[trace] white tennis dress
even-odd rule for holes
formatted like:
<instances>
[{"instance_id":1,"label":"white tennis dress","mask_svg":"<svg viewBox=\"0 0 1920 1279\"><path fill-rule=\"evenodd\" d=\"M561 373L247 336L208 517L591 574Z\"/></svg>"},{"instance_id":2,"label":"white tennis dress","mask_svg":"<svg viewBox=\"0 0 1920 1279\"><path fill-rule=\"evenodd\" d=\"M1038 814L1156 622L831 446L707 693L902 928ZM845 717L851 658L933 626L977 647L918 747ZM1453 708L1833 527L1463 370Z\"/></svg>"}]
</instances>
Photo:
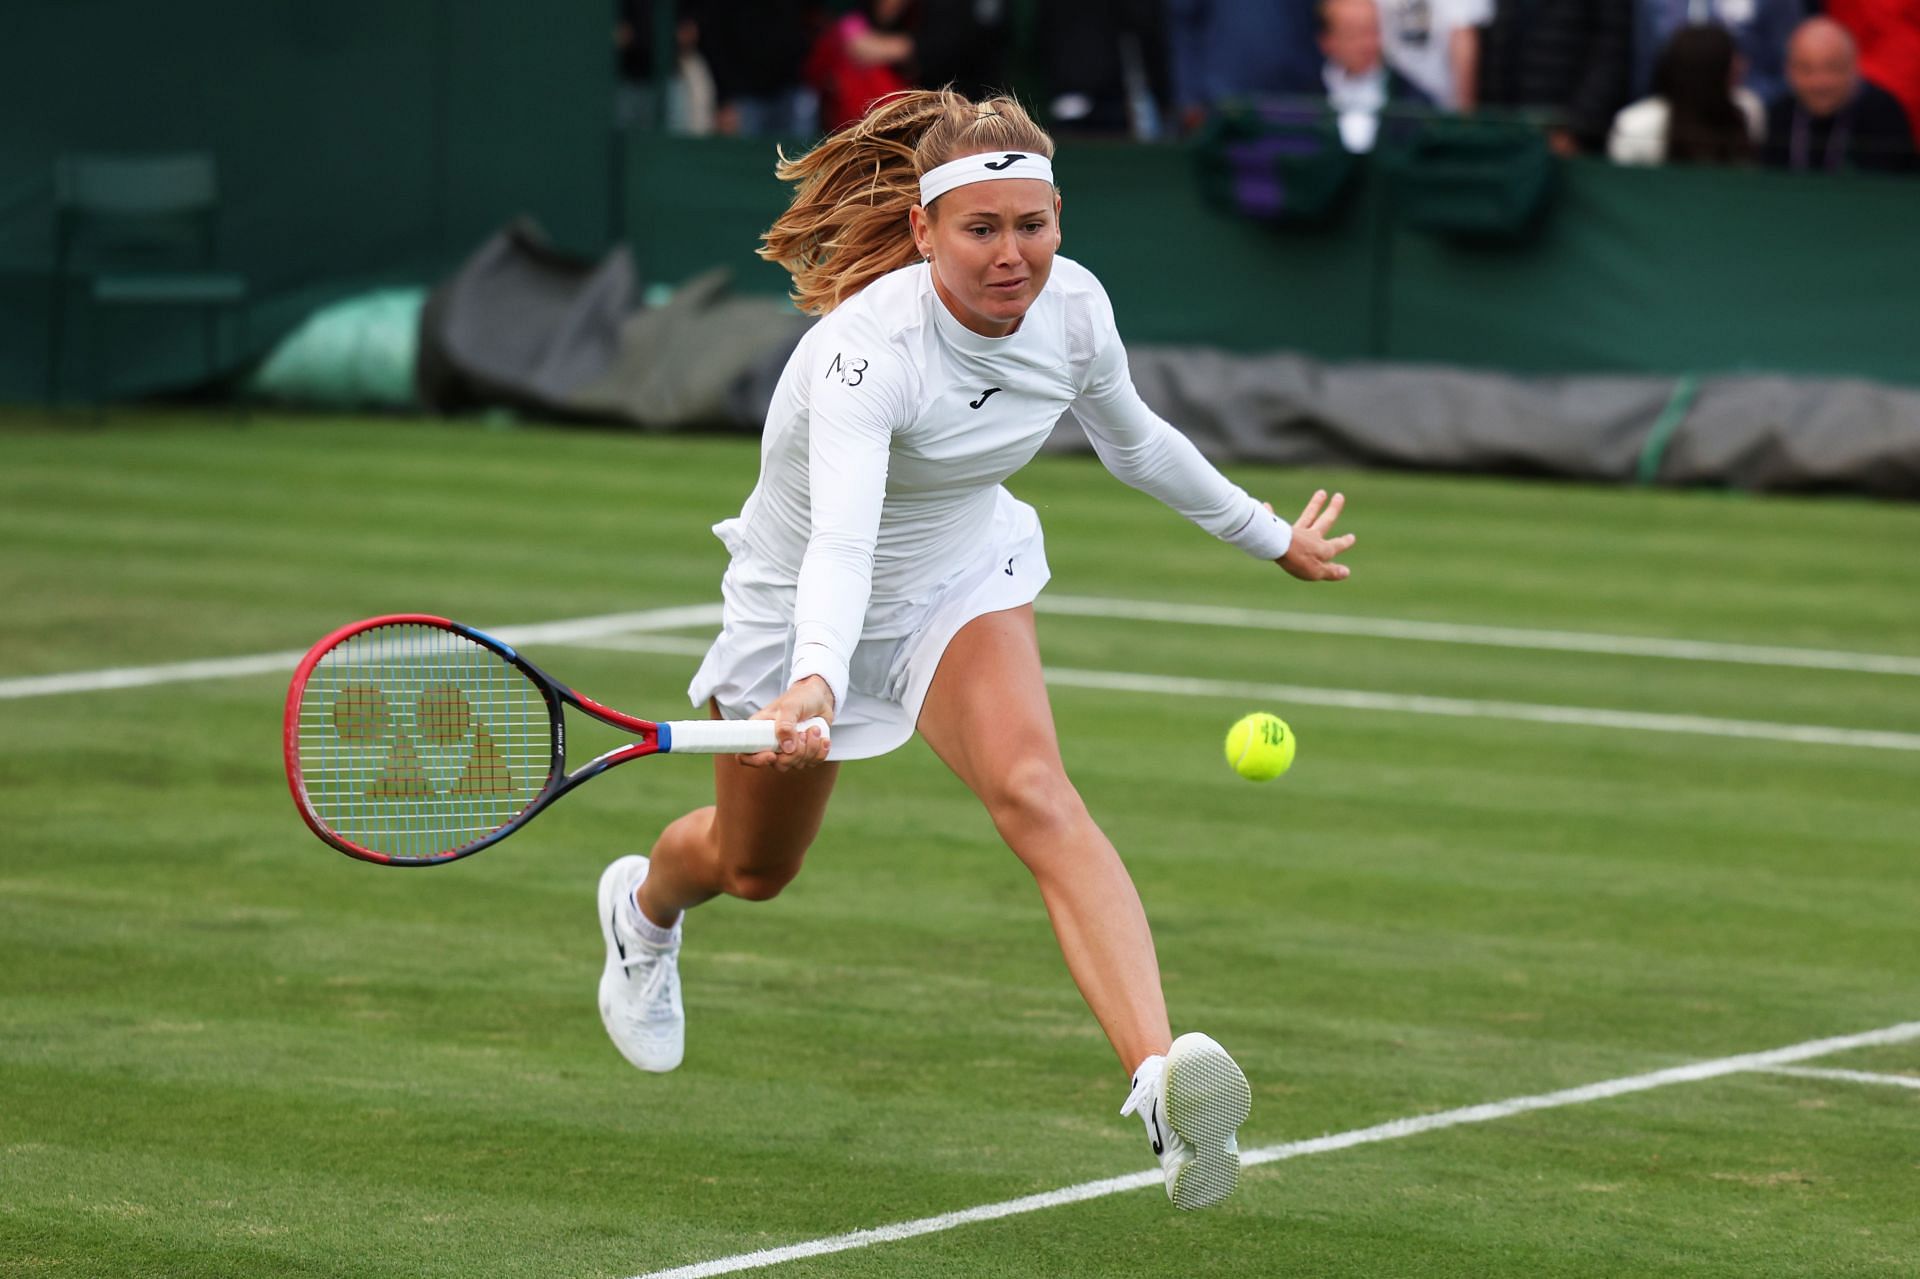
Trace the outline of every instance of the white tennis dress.
<instances>
[{"instance_id":1,"label":"white tennis dress","mask_svg":"<svg viewBox=\"0 0 1920 1279\"><path fill-rule=\"evenodd\" d=\"M695 706L715 698L726 718L748 717L802 677L818 674L831 686L836 703L830 759L847 760L881 755L908 741L945 646L967 620L1032 602L1049 577L1037 514L1001 485L1039 450L1063 411L1072 408L1110 472L1262 560L1279 558L1290 544L1291 528L1214 469L1187 440L1139 400L1105 291L1087 268L1056 255L1049 279L1013 334L993 339L967 330L937 298L927 264L911 265L877 279L811 329L785 367L766 418L759 480L739 515L714 527L733 558L723 580L723 627L688 689Z\"/></svg>"}]
</instances>

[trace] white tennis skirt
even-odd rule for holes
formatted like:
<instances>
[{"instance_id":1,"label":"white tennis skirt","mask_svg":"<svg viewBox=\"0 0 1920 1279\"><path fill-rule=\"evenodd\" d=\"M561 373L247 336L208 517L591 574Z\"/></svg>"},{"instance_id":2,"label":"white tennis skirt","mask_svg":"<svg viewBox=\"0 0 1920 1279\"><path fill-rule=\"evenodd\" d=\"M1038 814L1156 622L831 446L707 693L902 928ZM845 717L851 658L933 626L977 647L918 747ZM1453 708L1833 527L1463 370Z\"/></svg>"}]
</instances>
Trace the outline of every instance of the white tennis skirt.
<instances>
[{"instance_id":1,"label":"white tennis skirt","mask_svg":"<svg viewBox=\"0 0 1920 1279\"><path fill-rule=\"evenodd\" d=\"M847 697L833 718L830 759L840 761L876 757L909 741L932 679L949 641L971 619L1033 602L1050 577L1039 520L1032 507L1000 489L989 533L971 557L930 592L928 599L886 608L880 625L870 609L867 630L885 632L881 637L861 638L851 659ZM702 708L713 698L725 719L747 719L787 689L794 641L794 583L777 580L740 534L738 520L727 520L713 528L734 557L723 580L723 629L708 651L688 690L692 704Z\"/></svg>"}]
</instances>

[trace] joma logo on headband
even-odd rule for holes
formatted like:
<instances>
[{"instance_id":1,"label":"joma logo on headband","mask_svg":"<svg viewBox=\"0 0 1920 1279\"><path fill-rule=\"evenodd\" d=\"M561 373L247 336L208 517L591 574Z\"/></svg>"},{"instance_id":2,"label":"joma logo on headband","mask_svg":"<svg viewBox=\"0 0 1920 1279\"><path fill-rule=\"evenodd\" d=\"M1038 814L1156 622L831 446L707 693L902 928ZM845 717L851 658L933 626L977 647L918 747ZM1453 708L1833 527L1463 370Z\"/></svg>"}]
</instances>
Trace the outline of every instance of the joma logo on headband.
<instances>
[{"instance_id":1,"label":"joma logo on headband","mask_svg":"<svg viewBox=\"0 0 1920 1279\"><path fill-rule=\"evenodd\" d=\"M987 163L982 166L989 170L1000 171L1007 169L1012 163L1027 158L1024 153L1006 153L1004 159L997 163Z\"/></svg>"}]
</instances>

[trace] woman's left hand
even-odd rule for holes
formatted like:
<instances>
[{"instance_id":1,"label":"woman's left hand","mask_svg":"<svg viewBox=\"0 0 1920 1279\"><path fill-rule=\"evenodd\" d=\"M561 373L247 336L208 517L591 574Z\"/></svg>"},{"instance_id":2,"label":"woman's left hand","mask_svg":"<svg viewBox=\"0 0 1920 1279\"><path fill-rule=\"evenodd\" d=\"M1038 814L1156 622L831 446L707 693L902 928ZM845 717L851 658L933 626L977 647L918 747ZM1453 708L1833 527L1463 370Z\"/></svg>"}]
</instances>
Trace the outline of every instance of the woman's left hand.
<instances>
[{"instance_id":1,"label":"woman's left hand","mask_svg":"<svg viewBox=\"0 0 1920 1279\"><path fill-rule=\"evenodd\" d=\"M1336 562L1334 558L1354 545L1355 536L1351 533L1336 537L1331 536L1332 527L1344 508L1344 494L1334 493L1329 501L1326 490L1317 490L1293 525L1292 540L1287 552L1275 562L1292 575L1302 581L1337 581L1346 579L1351 573L1347 566ZM1272 511L1271 503L1265 503L1266 509Z\"/></svg>"}]
</instances>

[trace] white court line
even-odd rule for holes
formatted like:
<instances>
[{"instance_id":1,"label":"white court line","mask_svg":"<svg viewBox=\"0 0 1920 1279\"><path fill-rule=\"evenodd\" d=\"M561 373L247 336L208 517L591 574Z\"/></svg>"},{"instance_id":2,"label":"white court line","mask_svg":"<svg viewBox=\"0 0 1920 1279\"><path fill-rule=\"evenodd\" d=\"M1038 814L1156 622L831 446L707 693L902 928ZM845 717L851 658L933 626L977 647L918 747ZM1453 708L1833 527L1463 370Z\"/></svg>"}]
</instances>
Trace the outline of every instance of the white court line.
<instances>
[{"instance_id":1,"label":"white court line","mask_svg":"<svg viewBox=\"0 0 1920 1279\"><path fill-rule=\"evenodd\" d=\"M1559 724L1893 750L1920 751L1920 734L1511 702L1391 694L1290 685L1224 681L1049 667L1045 677L1054 685L1170 695L1260 699L1352 709ZM706 604L509 627L489 632L514 645L549 643L699 655L707 645L690 638L633 636L635 632L718 624L719 605ZM257 674L291 669L303 654L287 652L235 658L0 680L0 700ZM1088 603L1079 597L1061 597L1073 604Z\"/></svg>"},{"instance_id":2,"label":"white court line","mask_svg":"<svg viewBox=\"0 0 1920 1279\"><path fill-rule=\"evenodd\" d=\"M1256 1165L1417 1135L1436 1130L1595 1101L1659 1088L1770 1068L1857 1048L1908 1042L1920 1038L1920 1022L1910 1022L1858 1034L1821 1039L1765 1051L1724 1058L1550 1092L1391 1121L1343 1133L1257 1149L1243 1154L1243 1164ZM883 1226L646 1273L634 1279L702 1279L946 1231L960 1226L1021 1215L1162 1184L1162 1173L1156 1170L1084 1183L1034 1195Z\"/></svg>"},{"instance_id":3,"label":"white court line","mask_svg":"<svg viewBox=\"0 0 1920 1279\"><path fill-rule=\"evenodd\" d=\"M1041 613L1212 626L1303 632L1444 643L1822 669L1920 676L1920 657L1788 647L1427 622L1135 600L1041 594L1036 605Z\"/></svg>"},{"instance_id":4,"label":"white court line","mask_svg":"<svg viewBox=\"0 0 1920 1279\"><path fill-rule=\"evenodd\" d=\"M1042 613L1492 646L1829 669L1920 676L1920 658L1867 653L1370 618L1043 593L1037 605ZM0 680L0 700L252 675L292 669L303 653L287 652ZM491 632L511 644L562 643L627 632L718 624L721 606L715 603L514 626Z\"/></svg>"},{"instance_id":5,"label":"white court line","mask_svg":"<svg viewBox=\"0 0 1920 1279\"><path fill-rule=\"evenodd\" d=\"M1806 1078L1902 1087L1920 1090L1920 1076L1893 1075L1838 1069L1778 1066L1766 1069L1763 1073Z\"/></svg>"},{"instance_id":6,"label":"white court line","mask_svg":"<svg viewBox=\"0 0 1920 1279\"><path fill-rule=\"evenodd\" d=\"M1611 710L1607 709L1391 694L1288 685L1225 681L1124 672L1045 667L1044 676L1049 685L1187 697L1197 696L1392 712L1506 720L1892 750L1920 751L1920 734ZM707 643L670 637L607 637L579 641L579 646L626 651L705 654Z\"/></svg>"},{"instance_id":7,"label":"white court line","mask_svg":"<svg viewBox=\"0 0 1920 1279\"><path fill-rule=\"evenodd\" d=\"M0 680L0 700L117 689L291 671L305 654L305 649L274 653L136 667L126 667ZM538 643L571 643L602 636L696 625L716 625L720 619L720 604L712 603L506 627L486 632L514 646Z\"/></svg>"},{"instance_id":8,"label":"white court line","mask_svg":"<svg viewBox=\"0 0 1920 1279\"><path fill-rule=\"evenodd\" d=\"M1279 704L1331 706L1347 709L1506 720L1893 750L1920 751L1920 734L1613 710L1609 709L1380 693L1364 691L1047 667L1045 673L1049 685L1118 691L1267 701Z\"/></svg>"}]
</instances>

